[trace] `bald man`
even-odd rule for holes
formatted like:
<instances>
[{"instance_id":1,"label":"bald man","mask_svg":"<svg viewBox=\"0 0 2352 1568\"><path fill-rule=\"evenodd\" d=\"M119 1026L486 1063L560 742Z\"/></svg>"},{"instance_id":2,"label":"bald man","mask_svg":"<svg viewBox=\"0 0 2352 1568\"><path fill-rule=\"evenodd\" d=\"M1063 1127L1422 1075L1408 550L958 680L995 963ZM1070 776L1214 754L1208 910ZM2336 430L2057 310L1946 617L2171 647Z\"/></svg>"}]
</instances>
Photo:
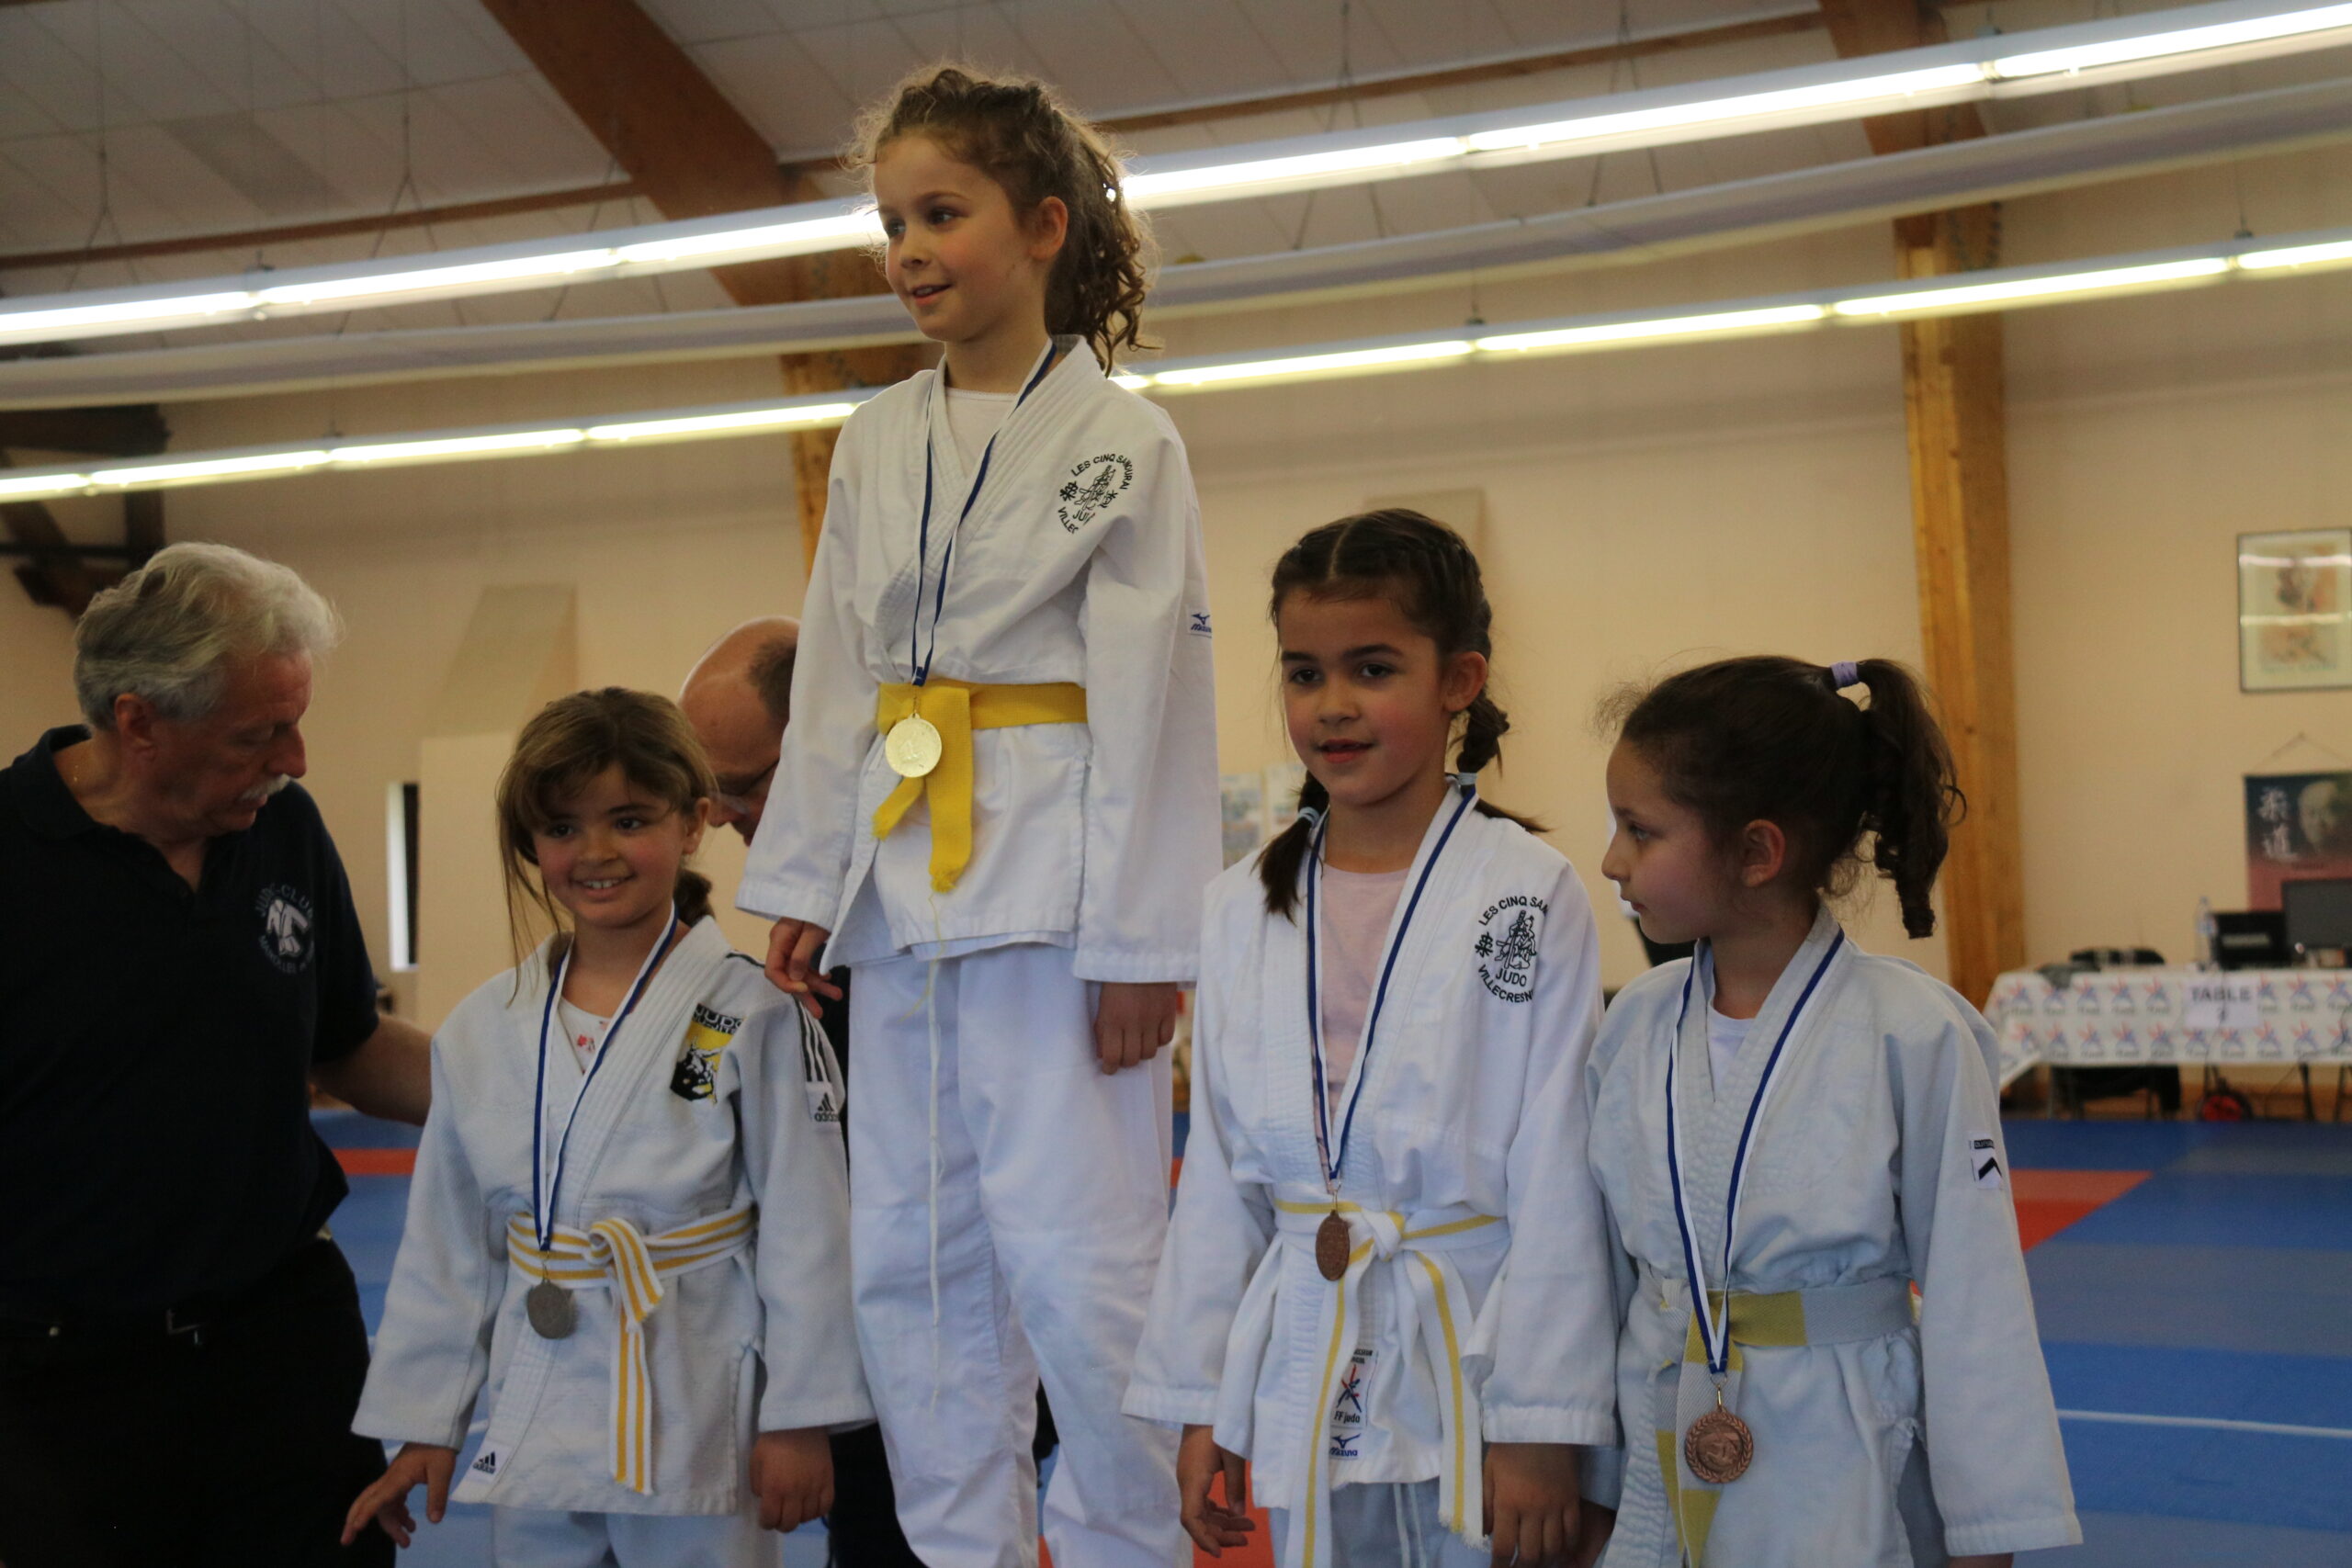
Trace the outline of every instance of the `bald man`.
<instances>
[{"instance_id":1,"label":"bald man","mask_svg":"<svg viewBox=\"0 0 2352 1568\"><path fill-rule=\"evenodd\" d=\"M789 617L771 616L746 621L728 633L708 649L689 674L679 697L680 705L701 741L717 776L718 792L712 815L713 826L732 825L748 845L763 819L770 783L778 762L782 732L789 717L790 693L799 626Z\"/></svg>"}]
</instances>

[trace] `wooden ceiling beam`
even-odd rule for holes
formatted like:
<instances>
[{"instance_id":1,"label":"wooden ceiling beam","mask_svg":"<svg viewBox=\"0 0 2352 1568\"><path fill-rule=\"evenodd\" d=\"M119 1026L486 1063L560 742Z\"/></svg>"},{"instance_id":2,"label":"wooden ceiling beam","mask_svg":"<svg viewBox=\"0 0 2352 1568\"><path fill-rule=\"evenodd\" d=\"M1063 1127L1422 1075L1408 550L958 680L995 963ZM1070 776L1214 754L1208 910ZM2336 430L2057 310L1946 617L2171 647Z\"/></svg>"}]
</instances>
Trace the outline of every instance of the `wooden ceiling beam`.
<instances>
[{"instance_id":1,"label":"wooden ceiling beam","mask_svg":"<svg viewBox=\"0 0 2352 1568\"><path fill-rule=\"evenodd\" d=\"M170 431L156 404L121 406L0 411L0 447L113 457L148 456L165 450Z\"/></svg>"}]
</instances>

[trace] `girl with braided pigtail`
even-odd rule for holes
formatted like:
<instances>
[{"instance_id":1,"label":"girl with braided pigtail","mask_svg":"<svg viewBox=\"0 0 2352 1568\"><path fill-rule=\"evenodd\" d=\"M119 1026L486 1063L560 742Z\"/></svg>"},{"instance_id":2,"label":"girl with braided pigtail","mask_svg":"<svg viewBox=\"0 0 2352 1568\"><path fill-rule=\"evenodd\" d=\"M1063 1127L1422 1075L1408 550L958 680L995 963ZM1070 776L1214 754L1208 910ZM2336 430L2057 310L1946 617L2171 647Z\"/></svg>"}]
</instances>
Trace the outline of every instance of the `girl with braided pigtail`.
<instances>
[{"instance_id":1,"label":"girl with braided pigtail","mask_svg":"<svg viewBox=\"0 0 2352 1568\"><path fill-rule=\"evenodd\" d=\"M1618 697L1607 784L1617 829L1603 865L1656 942L1697 942L1695 955L1648 971L1612 1003L1589 1066L1593 1168L1610 1204L1623 1320L1617 1366L1627 1470L1605 1568L1902 1562L2005 1568L2014 1552L2080 1540L2009 1194L1994 1034L1969 1002L1906 961L1860 953L1827 906L1868 868L1894 884L1907 932L1933 932L1932 890L1961 802L1947 746L1917 681L1883 659L1827 666L1760 656L1710 663Z\"/></svg>"},{"instance_id":2,"label":"girl with braided pigtail","mask_svg":"<svg viewBox=\"0 0 2352 1568\"><path fill-rule=\"evenodd\" d=\"M1272 597L1287 731L1308 773L1297 823L1211 886L1204 933L1190 1138L1172 1224L1126 1409L1182 1429L1178 1472L1186 1529L1212 1555L1249 1539L1248 1487L1269 1507L1278 1560L1293 1568L1586 1562L1602 1534L1578 1494L1609 1484L1614 1323L1603 1214L1587 1167L1582 1072L1599 1007L1594 920L1577 874L1525 821L1479 799L1476 775L1497 761L1508 720L1487 688L1492 619L1476 558L1456 534L1416 512L1385 510L1331 524L1306 535L1274 568Z\"/></svg>"}]
</instances>

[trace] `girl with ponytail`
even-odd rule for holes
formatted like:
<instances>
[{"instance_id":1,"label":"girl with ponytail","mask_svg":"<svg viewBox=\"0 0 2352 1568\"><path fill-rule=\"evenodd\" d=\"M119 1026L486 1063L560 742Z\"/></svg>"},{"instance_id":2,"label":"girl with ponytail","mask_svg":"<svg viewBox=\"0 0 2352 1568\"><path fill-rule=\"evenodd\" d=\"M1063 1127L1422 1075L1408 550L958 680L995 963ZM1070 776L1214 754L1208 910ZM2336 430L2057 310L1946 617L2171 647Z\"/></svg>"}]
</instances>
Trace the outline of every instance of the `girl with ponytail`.
<instances>
[{"instance_id":1,"label":"girl with ponytail","mask_svg":"<svg viewBox=\"0 0 2352 1568\"><path fill-rule=\"evenodd\" d=\"M1126 1410L1182 1429L1177 1472L1185 1529L1211 1555L1247 1540L1250 1480L1270 1509L1278 1560L1289 1566L1585 1562L1599 1540L1579 1496L1586 1446L1614 1444L1611 1355L1616 1331L1605 1224L1587 1164L1583 1070L1599 1004L1599 961L1590 910L1575 871L1521 819L1479 800L1476 776L1498 759L1508 719L1488 691L1492 618L1476 559L1456 534L1416 512L1385 510L1329 524L1305 536L1273 570L1286 728L1307 773L1299 820L1261 854L1211 884L1204 919L1188 1154Z\"/></svg>"},{"instance_id":2,"label":"girl with ponytail","mask_svg":"<svg viewBox=\"0 0 2352 1568\"><path fill-rule=\"evenodd\" d=\"M1888 660L1821 665L1753 656L1711 663L1620 695L1605 710L1618 732L1606 779L1617 829L1603 863L1655 942L1696 942L1694 956L1651 970L1616 998L1591 1055L1592 1160L1616 1233L1623 1319L1618 1399L1625 1427L1625 1474L1606 1568L1790 1562L2008 1563L2014 1552L2080 1541L2009 1195L1995 1036L1969 1002L1909 963L1857 950L1828 907L1868 870L1892 882L1912 937L1934 931L1933 888L1962 801L1949 750L1917 679Z\"/></svg>"}]
</instances>

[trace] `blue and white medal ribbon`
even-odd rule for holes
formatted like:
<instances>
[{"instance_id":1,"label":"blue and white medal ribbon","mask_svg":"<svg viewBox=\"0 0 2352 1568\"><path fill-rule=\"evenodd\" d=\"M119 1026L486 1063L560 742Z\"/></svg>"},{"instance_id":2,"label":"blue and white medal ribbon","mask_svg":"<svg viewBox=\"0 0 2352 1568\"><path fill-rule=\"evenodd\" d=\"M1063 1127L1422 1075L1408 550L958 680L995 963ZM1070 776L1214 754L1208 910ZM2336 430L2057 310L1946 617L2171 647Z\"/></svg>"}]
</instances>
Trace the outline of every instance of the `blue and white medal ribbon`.
<instances>
[{"instance_id":1,"label":"blue and white medal ribbon","mask_svg":"<svg viewBox=\"0 0 2352 1568\"><path fill-rule=\"evenodd\" d=\"M1686 1459L1700 1480L1718 1485L1736 1479L1746 1470L1753 1441L1744 1423L1723 1407L1723 1387L1729 1371L1731 1353L1730 1279L1739 1207L1747 1165L1786 1048L1827 971L1846 942L1840 931L1809 976L1771 1049L1743 1122L1725 1199L1721 1278L1723 1300L1720 1314L1708 1285L1683 1166L1679 1066L1685 1026L1702 965L1712 971L1712 946L1702 941L1690 962L1670 1046L1667 1077L1668 1166L1677 1222L1692 1297L1694 1318L1716 1393L1717 1408L1692 1424ZM1701 1427L1719 1424L1735 1441L1721 1452L1736 1448L1736 1461L1710 1464L1695 1456L1710 1450Z\"/></svg>"},{"instance_id":2,"label":"blue and white medal ribbon","mask_svg":"<svg viewBox=\"0 0 2352 1568\"><path fill-rule=\"evenodd\" d=\"M1317 819L1309 851L1305 919L1306 999L1316 1134L1324 1188L1334 1199L1334 1208L1317 1232L1316 1250L1318 1270L1334 1282L1344 1275L1349 1249L1347 1224L1336 1205L1340 1179L1355 1111L1369 1075L1367 1070L1389 984L1419 903L1457 825L1476 803L1475 781L1466 773L1454 780L1460 798L1425 862L1387 947L1335 1144L1333 1139L1320 1032L1318 963L1318 894L1329 816Z\"/></svg>"},{"instance_id":3,"label":"blue and white medal ribbon","mask_svg":"<svg viewBox=\"0 0 2352 1568\"><path fill-rule=\"evenodd\" d=\"M577 937L551 978L538 1035L533 1127L533 1235L542 1261L554 1244L558 1196L568 1143L582 1103L602 1066L612 1057L615 1040L646 988L653 970L671 945L681 923L674 914L650 950L598 1045L596 1054L579 1083L551 1152L545 1140L548 1043L556 1006L563 991ZM575 1314L570 1293L548 1277L543 1265L541 1280L526 1293L526 1311L533 1328L546 1338L564 1338L572 1331Z\"/></svg>"}]
</instances>

